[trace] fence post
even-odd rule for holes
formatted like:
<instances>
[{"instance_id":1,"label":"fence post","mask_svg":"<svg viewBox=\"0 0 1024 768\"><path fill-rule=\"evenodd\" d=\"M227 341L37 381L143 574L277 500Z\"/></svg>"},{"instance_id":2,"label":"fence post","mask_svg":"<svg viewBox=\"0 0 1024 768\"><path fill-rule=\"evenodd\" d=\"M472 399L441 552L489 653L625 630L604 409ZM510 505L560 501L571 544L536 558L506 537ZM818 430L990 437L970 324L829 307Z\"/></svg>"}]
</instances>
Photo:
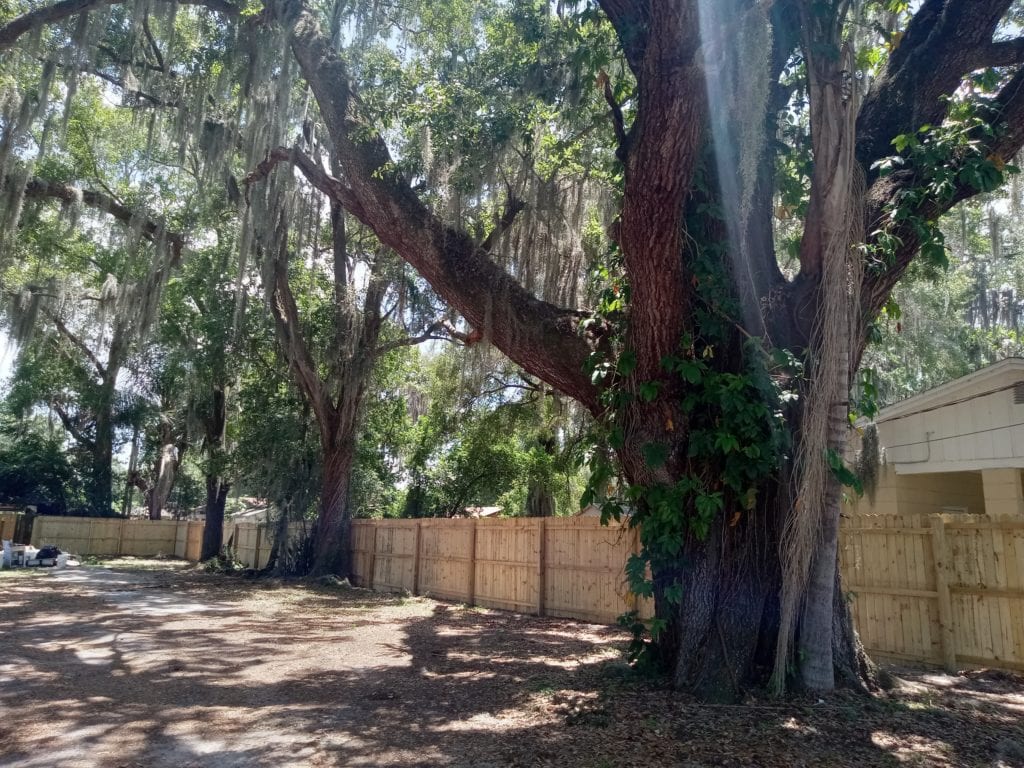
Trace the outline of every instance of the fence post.
<instances>
[{"instance_id":1,"label":"fence post","mask_svg":"<svg viewBox=\"0 0 1024 768\"><path fill-rule=\"evenodd\" d=\"M372 590L375 589L375 573L376 553L377 535L378 523L375 519L372 524L373 535L371 539L371 545L369 561L369 575L367 587Z\"/></svg>"},{"instance_id":2,"label":"fence post","mask_svg":"<svg viewBox=\"0 0 1024 768\"><path fill-rule=\"evenodd\" d=\"M538 553L537 576L538 589L537 610L537 615L541 616L545 615L546 582L546 517L540 517L537 522L538 532Z\"/></svg>"},{"instance_id":3,"label":"fence post","mask_svg":"<svg viewBox=\"0 0 1024 768\"><path fill-rule=\"evenodd\" d=\"M125 525L127 518L121 518L118 531L117 554L119 556L123 554L124 535Z\"/></svg>"},{"instance_id":4,"label":"fence post","mask_svg":"<svg viewBox=\"0 0 1024 768\"><path fill-rule=\"evenodd\" d=\"M420 571L420 566L421 560L420 555L420 551L422 536L422 521L417 519L415 527L415 540L414 551L413 574L413 582L412 591L413 595L419 595Z\"/></svg>"},{"instance_id":5,"label":"fence post","mask_svg":"<svg viewBox=\"0 0 1024 768\"><path fill-rule=\"evenodd\" d=\"M470 530L469 557L468 565L469 569L468 588L467 604L471 606L475 605L475 557L477 533L477 518L470 518L471 524Z\"/></svg>"},{"instance_id":6,"label":"fence post","mask_svg":"<svg viewBox=\"0 0 1024 768\"><path fill-rule=\"evenodd\" d=\"M260 552L262 540L263 524L257 522L256 527L256 533L254 553L252 568L259 571L260 565Z\"/></svg>"},{"instance_id":7,"label":"fence post","mask_svg":"<svg viewBox=\"0 0 1024 768\"><path fill-rule=\"evenodd\" d=\"M639 557L642 548L641 543L639 527L633 527L633 540L631 546L631 555ZM627 576L627 586L632 598L632 608L639 617L640 605L640 595L633 591L632 587Z\"/></svg>"},{"instance_id":8,"label":"fence post","mask_svg":"<svg viewBox=\"0 0 1024 768\"><path fill-rule=\"evenodd\" d=\"M947 555L947 546L945 538L945 522L941 515L935 515L931 517L932 546L940 627L941 646L944 669L953 674L956 670L956 654L952 604L947 575L948 570Z\"/></svg>"}]
</instances>

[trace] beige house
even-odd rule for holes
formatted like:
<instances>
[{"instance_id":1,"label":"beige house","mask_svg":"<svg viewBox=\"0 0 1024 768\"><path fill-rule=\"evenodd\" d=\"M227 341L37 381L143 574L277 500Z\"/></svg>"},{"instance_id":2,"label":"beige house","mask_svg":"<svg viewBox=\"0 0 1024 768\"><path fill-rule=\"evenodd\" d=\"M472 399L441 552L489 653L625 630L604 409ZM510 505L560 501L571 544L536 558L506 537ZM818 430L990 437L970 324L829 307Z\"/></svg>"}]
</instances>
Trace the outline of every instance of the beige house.
<instances>
[{"instance_id":1,"label":"beige house","mask_svg":"<svg viewBox=\"0 0 1024 768\"><path fill-rule=\"evenodd\" d=\"M881 410L876 419L881 464L873 499L867 494L852 505L861 514L957 513L1024 516L1024 491L1021 478L1024 471L1024 358L1010 358Z\"/></svg>"}]
</instances>

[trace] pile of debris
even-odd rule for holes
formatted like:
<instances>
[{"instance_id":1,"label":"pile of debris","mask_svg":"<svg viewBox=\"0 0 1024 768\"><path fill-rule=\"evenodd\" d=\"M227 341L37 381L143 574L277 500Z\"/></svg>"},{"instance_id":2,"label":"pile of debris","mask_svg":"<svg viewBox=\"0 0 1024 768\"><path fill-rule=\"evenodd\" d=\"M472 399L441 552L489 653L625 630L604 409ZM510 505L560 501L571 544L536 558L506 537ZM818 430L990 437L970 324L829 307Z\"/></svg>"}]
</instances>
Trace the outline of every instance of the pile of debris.
<instances>
[{"instance_id":1,"label":"pile of debris","mask_svg":"<svg viewBox=\"0 0 1024 768\"><path fill-rule=\"evenodd\" d=\"M37 548L30 545L15 545L5 539L2 543L2 560L0 560L0 567L4 568L19 567L49 567L62 568L79 566L80 562L76 557L61 551L56 545L45 545L41 548Z\"/></svg>"}]
</instances>

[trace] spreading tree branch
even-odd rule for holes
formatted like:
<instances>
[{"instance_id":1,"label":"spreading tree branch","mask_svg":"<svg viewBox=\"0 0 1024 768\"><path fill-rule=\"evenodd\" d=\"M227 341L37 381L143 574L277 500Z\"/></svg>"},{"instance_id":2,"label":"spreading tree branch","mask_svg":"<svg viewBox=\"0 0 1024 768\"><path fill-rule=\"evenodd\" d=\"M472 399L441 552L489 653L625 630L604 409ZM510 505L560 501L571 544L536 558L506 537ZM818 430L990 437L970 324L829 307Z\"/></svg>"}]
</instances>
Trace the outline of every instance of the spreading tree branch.
<instances>
[{"instance_id":1,"label":"spreading tree branch","mask_svg":"<svg viewBox=\"0 0 1024 768\"><path fill-rule=\"evenodd\" d=\"M992 43L993 36L1013 0L973 0L967 3L948 0L925 0L910 21L898 45L889 57L885 68L865 98L857 123L857 158L869 178L873 179L872 164L890 154L893 139L898 135L916 131L923 123L940 124L949 107L945 97L958 90L966 74L985 65L985 59L994 50L1005 57L1007 49L1000 43Z\"/></svg>"},{"instance_id":2,"label":"spreading tree branch","mask_svg":"<svg viewBox=\"0 0 1024 768\"><path fill-rule=\"evenodd\" d=\"M95 354L82 339L75 334L63 321L58 314L50 310L44 306L42 311L53 324L61 336L67 340L85 356L93 366L101 380L106 378L107 374L107 370Z\"/></svg>"},{"instance_id":3,"label":"spreading tree branch","mask_svg":"<svg viewBox=\"0 0 1024 768\"><path fill-rule=\"evenodd\" d=\"M252 185L266 179L278 164L286 161L298 169L312 186L359 217L357 211L361 209L360 201L343 182L327 173L321 165L297 148L278 147L268 152L264 160L243 178L243 183L246 189L245 198L249 203L249 190Z\"/></svg>"},{"instance_id":4,"label":"spreading tree branch","mask_svg":"<svg viewBox=\"0 0 1024 768\"><path fill-rule=\"evenodd\" d=\"M977 139L982 142L987 156L1004 159L1012 157L1024 146L1024 67L1004 85L994 101L988 122L993 125L1000 125L1004 128L994 138L980 134ZM890 262L883 271L867 271L862 288L862 314L866 320L874 318L885 303L892 290L911 264L921 244L916 231L909 223L889 231L901 242L898 251L890 256ZM869 232L876 230L895 202L907 191L920 182L914 169L906 169L874 181L866 196L866 221L876 225L869 228ZM927 201L914 215L932 222L958 203L979 194L979 190L964 181L959 181L952 194L940 201ZM869 237L868 246L874 243Z\"/></svg>"},{"instance_id":5,"label":"spreading tree branch","mask_svg":"<svg viewBox=\"0 0 1024 768\"><path fill-rule=\"evenodd\" d=\"M613 92L608 74L602 69L599 73L597 81L598 87L602 89L605 100L609 106L616 140L616 155L621 162L625 162L628 155L629 138L624 123L624 118L621 106L616 99Z\"/></svg>"},{"instance_id":6,"label":"spreading tree branch","mask_svg":"<svg viewBox=\"0 0 1024 768\"><path fill-rule=\"evenodd\" d=\"M975 68L1004 67L1016 65L1024 63L1024 36L1013 39L994 42L978 51L976 55Z\"/></svg>"},{"instance_id":7,"label":"spreading tree branch","mask_svg":"<svg viewBox=\"0 0 1024 768\"><path fill-rule=\"evenodd\" d=\"M154 37L149 25L149 18L148 13L144 16L142 25L146 38L157 62L158 70L166 73L167 69L159 47Z\"/></svg>"},{"instance_id":8,"label":"spreading tree branch","mask_svg":"<svg viewBox=\"0 0 1024 768\"><path fill-rule=\"evenodd\" d=\"M322 31L314 13L299 0L279 0L271 5L268 13L290 30L291 48L319 106L347 189L353 197L345 207L422 275L448 304L461 313L476 328L486 328L495 345L526 369L596 410L600 408L597 390L583 369L590 352L588 341L578 333L578 320L573 312L538 299L493 261L465 230L448 226L434 215L416 195L393 161L382 136L360 115L345 64Z\"/></svg>"},{"instance_id":9,"label":"spreading tree branch","mask_svg":"<svg viewBox=\"0 0 1024 768\"><path fill-rule=\"evenodd\" d=\"M59 2L38 8L18 16L0 28L0 52L9 49L22 35L38 27L59 22L70 17L108 5L119 4L127 0L62 0ZM231 18L240 18L242 8L224 0L179 0L179 4L202 6Z\"/></svg>"},{"instance_id":10,"label":"spreading tree branch","mask_svg":"<svg viewBox=\"0 0 1024 768\"><path fill-rule=\"evenodd\" d=\"M295 375L299 386L313 410L319 425L328 425L334 423L336 416L333 404L327 395L311 352L302 333L297 305L288 280L287 271L287 247L286 226L283 221L278 223L281 243L280 252L271 257L268 263L270 291L269 302L283 353Z\"/></svg>"},{"instance_id":11,"label":"spreading tree branch","mask_svg":"<svg viewBox=\"0 0 1024 768\"><path fill-rule=\"evenodd\" d=\"M525 209L525 202L514 196L510 189L501 218L496 222L495 226L492 230L482 242L480 248L485 251L491 251L497 240L511 227L519 213Z\"/></svg>"},{"instance_id":12,"label":"spreading tree branch","mask_svg":"<svg viewBox=\"0 0 1024 768\"><path fill-rule=\"evenodd\" d=\"M95 449L95 441L88 437L79 427L75 420L71 417L60 403L52 399L48 404L51 409L55 412L69 434L82 446L91 451Z\"/></svg>"},{"instance_id":13,"label":"spreading tree branch","mask_svg":"<svg viewBox=\"0 0 1024 768\"><path fill-rule=\"evenodd\" d=\"M74 204L80 202L84 205L107 213L116 219L128 225L139 221L140 217L136 212L108 194L88 189L82 189L75 186L33 177L26 183L25 194L26 198L43 199L55 199L67 204ZM170 266L174 267L180 262L185 245L184 236L180 233L167 230L161 222L144 216L141 220L141 234L151 242L157 242L162 237L169 247L171 255Z\"/></svg>"},{"instance_id":14,"label":"spreading tree branch","mask_svg":"<svg viewBox=\"0 0 1024 768\"><path fill-rule=\"evenodd\" d=\"M153 106L178 109L181 105L180 101L170 101L141 90L129 88L123 79L105 72L100 69L85 65L71 65L64 62L49 60L40 57L40 62L47 63L66 69L70 68L83 73L97 77L115 86L123 93L136 99L150 102Z\"/></svg>"}]
</instances>

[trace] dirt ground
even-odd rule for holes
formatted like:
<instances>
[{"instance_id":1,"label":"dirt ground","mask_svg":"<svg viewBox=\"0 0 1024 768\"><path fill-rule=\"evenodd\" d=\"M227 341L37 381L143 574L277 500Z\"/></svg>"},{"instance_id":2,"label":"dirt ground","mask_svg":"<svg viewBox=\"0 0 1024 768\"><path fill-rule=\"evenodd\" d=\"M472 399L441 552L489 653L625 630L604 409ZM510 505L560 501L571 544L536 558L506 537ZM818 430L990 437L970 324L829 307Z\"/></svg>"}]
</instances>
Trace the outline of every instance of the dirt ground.
<instances>
[{"instance_id":1,"label":"dirt ground","mask_svg":"<svg viewBox=\"0 0 1024 768\"><path fill-rule=\"evenodd\" d=\"M901 669L899 687L872 699L848 694L783 704L753 697L745 705L710 707L679 697L656 683L638 679L620 658L625 638L618 629L555 619L542 619L355 590L225 577L171 562L119 561L57 573L0 572L0 767L231 768L237 766L587 766L1024 766L1024 679L998 672L953 676Z\"/></svg>"}]
</instances>

